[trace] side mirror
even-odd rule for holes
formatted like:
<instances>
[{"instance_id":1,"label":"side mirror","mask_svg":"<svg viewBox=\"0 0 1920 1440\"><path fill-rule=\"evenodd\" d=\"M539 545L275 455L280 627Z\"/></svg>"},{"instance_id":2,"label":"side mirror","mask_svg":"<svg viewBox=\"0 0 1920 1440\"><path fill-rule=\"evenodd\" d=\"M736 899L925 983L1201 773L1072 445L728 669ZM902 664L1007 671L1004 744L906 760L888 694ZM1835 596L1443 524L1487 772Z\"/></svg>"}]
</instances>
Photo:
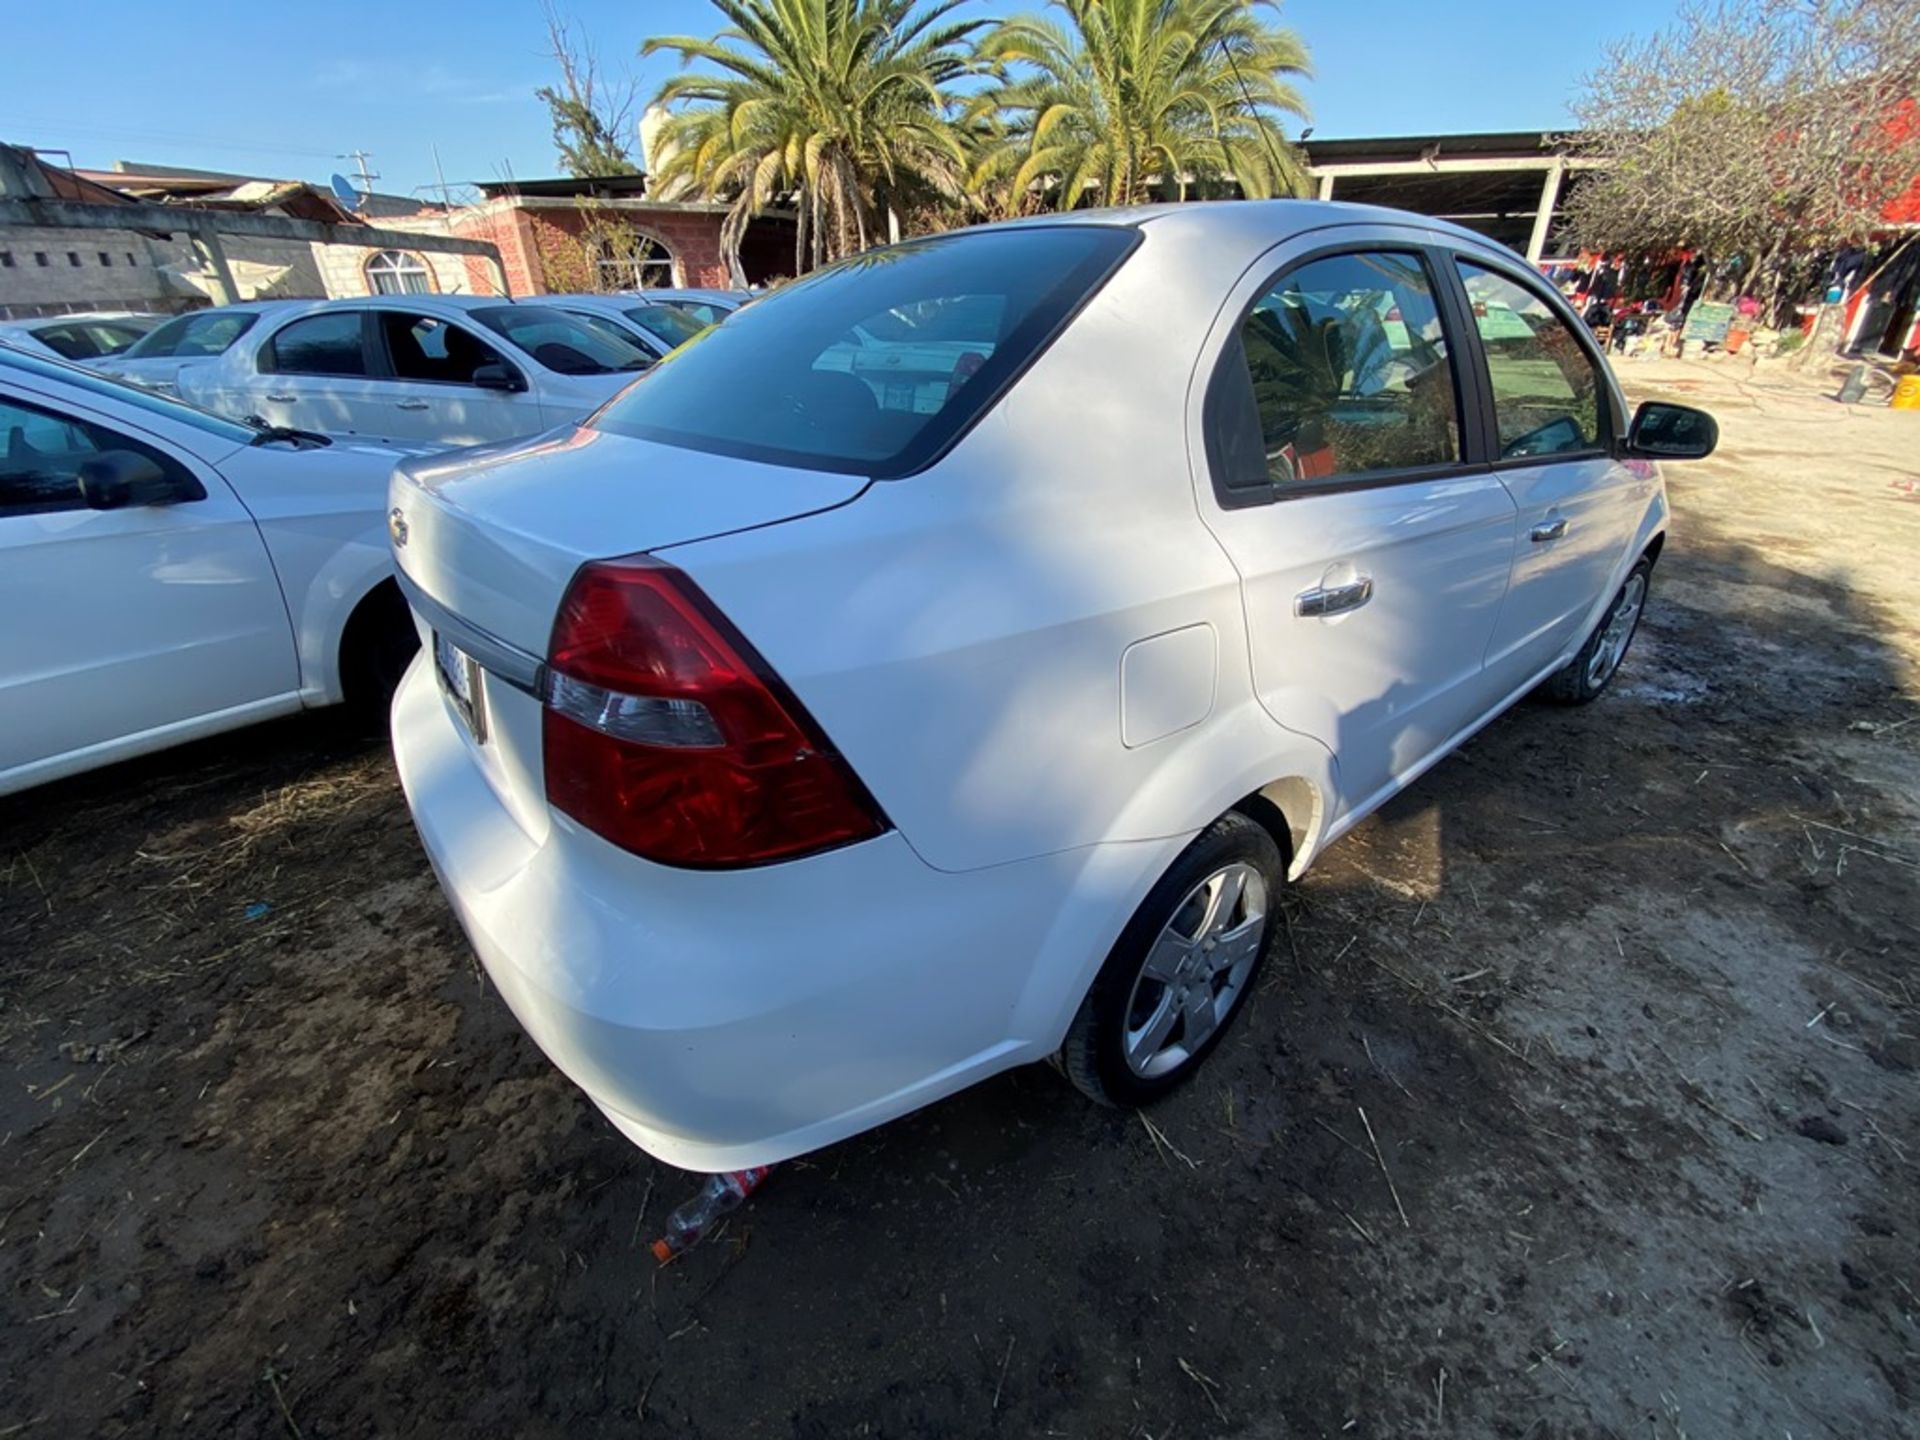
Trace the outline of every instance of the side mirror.
<instances>
[{"instance_id":1,"label":"side mirror","mask_svg":"<svg viewBox=\"0 0 1920 1440\"><path fill-rule=\"evenodd\" d=\"M170 504L205 498L204 488L193 478L173 476L150 456L133 450L108 450L88 457L78 465L78 484L83 501L90 509L103 510Z\"/></svg>"},{"instance_id":2,"label":"side mirror","mask_svg":"<svg viewBox=\"0 0 1920 1440\"><path fill-rule=\"evenodd\" d=\"M1702 459L1714 452L1719 438L1717 422L1706 412L1686 406L1657 401L1648 401L1641 404L1635 414L1628 432L1626 454L1637 458L1681 460Z\"/></svg>"},{"instance_id":3,"label":"side mirror","mask_svg":"<svg viewBox=\"0 0 1920 1440\"><path fill-rule=\"evenodd\" d=\"M472 373L471 383L479 388L510 393L521 393L527 389L526 382L503 362L490 361L478 365Z\"/></svg>"}]
</instances>

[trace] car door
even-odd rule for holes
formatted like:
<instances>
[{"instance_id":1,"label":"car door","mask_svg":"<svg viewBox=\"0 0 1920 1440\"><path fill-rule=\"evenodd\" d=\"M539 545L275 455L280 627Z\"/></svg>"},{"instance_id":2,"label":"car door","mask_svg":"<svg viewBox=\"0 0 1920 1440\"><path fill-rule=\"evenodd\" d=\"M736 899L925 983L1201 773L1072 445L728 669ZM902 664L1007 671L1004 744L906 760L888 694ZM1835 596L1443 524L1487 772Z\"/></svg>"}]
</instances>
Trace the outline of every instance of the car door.
<instances>
[{"instance_id":1,"label":"car door","mask_svg":"<svg viewBox=\"0 0 1920 1440\"><path fill-rule=\"evenodd\" d=\"M257 373L250 386L256 416L267 423L332 434L390 437L395 418L389 385L375 377L368 351L369 312L359 308L329 308L299 316L278 328L257 350Z\"/></svg>"},{"instance_id":2,"label":"car door","mask_svg":"<svg viewBox=\"0 0 1920 1440\"><path fill-rule=\"evenodd\" d=\"M381 380L385 390L385 434L402 439L458 445L476 444L533 434L544 428L541 409L522 369L464 325L449 319L401 309L373 310ZM477 372L490 383L475 384Z\"/></svg>"},{"instance_id":3,"label":"car door","mask_svg":"<svg viewBox=\"0 0 1920 1440\"><path fill-rule=\"evenodd\" d=\"M1201 417L1208 484L1201 489L1202 512L1241 574L1254 679L1262 703L1279 724L1319 739L1335 753L1342 813L1370 808L1490 708L1482 663L1506 590L1513 543L1514 502L1476 454L1477 381L1462 357L1457 297L1441 283L1440 258L1418 232L1366 226L1331 248L1309 236L1281 247L1242 279L1210 341Z\"/></svg>"},{"instance_id":4,"label":"car door","mask_svg":"<svg viewBox=\"0 0 1920 1440\"><path fill-rule=\"evenodd\" d=\"M159 438L38 396L0 387L0 634L0 791L140 746L139 738L296 694L299 676L291 628L267 549L250 514L213 469ZM180 498L172 503L93 510L81 498L79 466L108 451L131 451L158 464Z\"/></svg>"},{"instance_id":5,"label":"car door","mask_svg":"<svg viewBox=\"0 0 1920 1440\"><path fill-rule=\"evenodd\" d=\"M1616 413L1612 388L1582 326L1522 270L1476 253L1453 256L1476 335L1475 360L1491 407L1493 468L1516 502L1516 534L1511 582L1487 655L1489 674L1510 689L1524 683L1581 640L1607 591L1657 484L1650 467L1615 460Z\"/></svg>"}]
</instances>

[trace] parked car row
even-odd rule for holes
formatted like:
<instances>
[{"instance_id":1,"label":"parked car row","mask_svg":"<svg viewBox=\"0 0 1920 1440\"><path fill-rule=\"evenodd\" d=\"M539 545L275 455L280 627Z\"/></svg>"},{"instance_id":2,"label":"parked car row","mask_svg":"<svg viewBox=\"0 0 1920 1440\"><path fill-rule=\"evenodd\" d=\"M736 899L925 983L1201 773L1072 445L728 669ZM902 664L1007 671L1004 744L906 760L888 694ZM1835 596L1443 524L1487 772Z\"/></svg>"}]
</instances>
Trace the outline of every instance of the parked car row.
<instances>
[{"instance_id":1,"label":"parked car row","mask_svg":"<svg viewBox=\"0 0 1920 1440\"><path fill-rule=\"evenodd\" d=\"M1585 704L1607 690L1636 631L1669 521L1657 460L1706 456L1718 431L1701 411L1650 402L1631 415L1592 335L1521 257L1458 226L1366 207L1286 201L1090 212L923 238L807 276L686 340L655 295L502 301L406 295L261 311L171 382L246 424L46 360L0 359L0 609L49 619L0 633L0 789L389 680L407 647L401 596L422 641L390 709L395 760L423 845L477 954L521 1024L626 1137L669 1162L704 1171L764 1165L840 1140L1014 1065L1050 1057L1097 1102L1147 1104L1193 1075L1253 993L1286 885L1344 833L1526 694ZM415 442L400 464L356 435Z\"/></svg>"},{"instance_id":2,"label":"parked car row","mask_svg":"<svg viewBox=\"0 0 1920 1440\"><path fill-rule=\"evenodd\" d=\"M238 419L352 436L450 447L512 439L581 418L671 351L748 298L723 292L674 290L622 295L543 296L532 302L468 296L402 295L349 300L248 302L176 316L112 355L88 356L95 368Z\"/></svg>"}]
</instances>

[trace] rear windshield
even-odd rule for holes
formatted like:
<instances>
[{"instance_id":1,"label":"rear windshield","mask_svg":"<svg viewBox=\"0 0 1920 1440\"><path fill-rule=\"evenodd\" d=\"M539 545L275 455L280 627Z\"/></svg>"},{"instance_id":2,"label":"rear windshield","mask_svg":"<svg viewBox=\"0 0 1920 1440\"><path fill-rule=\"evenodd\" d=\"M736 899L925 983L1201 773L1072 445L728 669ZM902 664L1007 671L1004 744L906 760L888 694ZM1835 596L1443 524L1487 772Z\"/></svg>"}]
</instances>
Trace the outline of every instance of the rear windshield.
<instances>
[{"instance_id":1,"label":"rear windshield","mask_svg":"<svg viewBox=\"0 0 1920 1440\"><path fill-rule=\"evenodd\" d=\"M536 305L512 305L477 310L472 313L479 322L507 338L543 367L563 375L599 375L644 370L653 363L653 357L609 328L594 328L579 318L562 310Z\"/></svg>"},{"instance_id":2,"label":"rear windshield","mask_svg":"<svg viewBox=\"0 0 1920 1440\"><path fill-rule=\"evenodd\" d=\"M858 256L785 287L694 338L596 415L591 424L613 433L783 465L887 478L911 473L929 463L975 421L1124 257L1136 237L1132 230L1094 225L1066 225L944 235Z\"/></svg>"},{"instance_id":3,"label":"rear windshield","mask_svg":"<svg viewBox=\"0 0 1920 1440\"><path fill-rule=\"evenodd\" d=\"M205 358L220 355L258 321L258 313L215 310L180 316L149 332L124 353L125 359L179 357Z\"/></svg>"}]
</instances>

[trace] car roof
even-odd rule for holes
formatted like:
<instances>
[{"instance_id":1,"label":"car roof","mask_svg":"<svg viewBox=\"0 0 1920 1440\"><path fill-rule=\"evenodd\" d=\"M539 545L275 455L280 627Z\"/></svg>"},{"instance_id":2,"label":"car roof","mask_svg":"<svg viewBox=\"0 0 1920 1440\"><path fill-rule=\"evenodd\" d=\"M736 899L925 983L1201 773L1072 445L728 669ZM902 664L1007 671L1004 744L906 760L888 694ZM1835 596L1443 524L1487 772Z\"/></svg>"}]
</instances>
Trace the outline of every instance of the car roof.
<instances>
[{"instance_id":1,"label":"car roof","mask_svg":"<svg viewBox=\"0 0 1920 1440\"><path fill-rule=\"evenodd\" d=\"M1257 229L1273 241L1325 228L1361 224L1400 225L1438 231L1479 248L1507 249L1485 236L1453 222L1393 208L1346 202L1291 199L1166 202L1045 214L987 224L945 234L960 235L1065 225L1117 226L1131 228L1168 224L1198 232L1236 233Z\"/></svg>"},{"instance_id":2,"label":"car roof","mask_svg":"<svg viewBox=\"0 0 1920 1440\"><path fill-rule=\"evenodd\" d=\"M121 311L93 311L29 317L7 323L10 328L32 330L63 324L134 320L152 320L157 323L169 317L151 312Z\"/></svg>"}]
</instances>

